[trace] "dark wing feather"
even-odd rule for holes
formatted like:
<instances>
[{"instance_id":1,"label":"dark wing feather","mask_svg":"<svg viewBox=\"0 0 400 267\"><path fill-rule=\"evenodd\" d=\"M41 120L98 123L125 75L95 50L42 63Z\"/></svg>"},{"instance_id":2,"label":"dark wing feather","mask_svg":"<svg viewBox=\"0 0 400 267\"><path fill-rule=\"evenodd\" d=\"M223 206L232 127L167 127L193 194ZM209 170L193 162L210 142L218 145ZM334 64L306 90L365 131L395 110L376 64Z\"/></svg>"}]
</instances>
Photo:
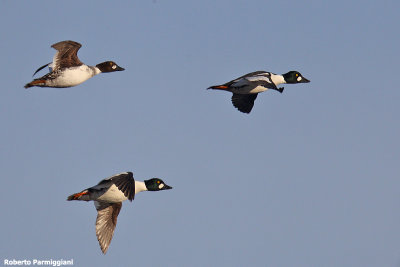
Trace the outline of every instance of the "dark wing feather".
<instances>
[{"instance_id":1,"label":"dark wing feather","mask_svg":"<svg viewBox=\"0 0 400 267\"><path fill-rule=\"evenodd\" d=\"M232 104L240 111L244 113L250 113L254 105L254 102L257 97L258 94L233 94L232 97Z\"/></svg>"},{"instance_id":2,"label":"dark wing feather","mask_svg":"<svg viewBox=\"0 0 400 267\"><path fill-rule=\"evenodd\" d=\"M103 202L95 201L95 206L98 212L96 220L96 235L101 249L104 254L106 253L111 242L117 222L117 218L122 206L121 202L112 204Z\"/></svg>"},{"instance_id":3,"label":"dark wing feather","mask_svg":"<svg viewBox=\"0 0 400 267\"><path fill-rule=\"evenodd\" d=\"M126 173L121 173L105 179L101 181L100 181L98 185L111 182L116 185L118 189L122 191L127 198L131 201L134 199L135 193L135 183L132 172L124 172Z\"/></svg>"},{"instance_id":4,"label":"dark wing feather","mask_svg":"<svg viewBox=\"0 0 400 267\"><path fill-rule=\"evenodd\" d=\"M50 64L52 64L50 63L52 62L48 63L44 65L37 69L33 75L31 76L33 76L38 72Z\"/></svg>"},{"instance_id":5,"label":"dark wing feather","mask_svg":"<svg viewBox=\"0 0 400 267\"><path fill-rule=\"evenodd\" d=\"M112 179L114 182L114 183L118 188L118 189L122 191L127 198L131 201L134 199L135 193L135 183L132 172L126 172L128 173L124 174Z\"/></svg>"},{"instance_id":6,"label":"dark wing feather","mask_svg":"<svg viewBox=\"0 0 400 267\"><path fill-rule=\"evenodd\" d=\"M270 83L266 81L260 81L260 85L261 85L267 88L276 90L280 91L279 90L273 82Z\"/></svg>"},{"instance_id":7,"label":"dark wing feather","mask_svg":"<svg viewBox=\"0 0 400 267\"><path fill-rule=\"evenodd\" d=\"M53 71L56 69L62 69L68 67L76 66L80 66L83 64L79 59L77 55L77 53L81 46L81 44L73 41L63 41L52 45L51 47L57 50L57 52L53 60Z\"/></svg>"}]
</instances>

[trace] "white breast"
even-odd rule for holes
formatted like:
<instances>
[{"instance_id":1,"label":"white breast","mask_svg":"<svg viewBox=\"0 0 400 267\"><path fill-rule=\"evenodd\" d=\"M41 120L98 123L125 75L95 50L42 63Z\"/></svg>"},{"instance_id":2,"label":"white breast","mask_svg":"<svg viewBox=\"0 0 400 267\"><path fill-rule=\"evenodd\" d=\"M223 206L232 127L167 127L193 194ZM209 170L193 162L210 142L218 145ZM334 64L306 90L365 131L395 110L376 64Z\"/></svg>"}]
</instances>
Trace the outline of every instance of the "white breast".
<instances>
[{"instance_id":1,"label":"white breast","mask_svg":"<svg viewBox=\"0 0 400 267\"><path fill-rule=\"evenodd\" d=\"M98 201L102 201L110 203L114 203L121 202L127 200L127 198L123 193L122 191L121 191L113 184L104 194L100 195L97 199Z\"/></svg>"},{"instance_id":2,"label":"white breast","mask_svg":"<svg viewBox=\"0 0 400 267\"><path fill-rule=\"evenodd\" d=\"M82 66L68 68L63 70L57 78L48 81L49 85L53 87L68 87L75 86L82 83L87 80L99 73L101 73L96 71L97 68L90 67L86 65L80 65Z\"/></svg>"}]
</instances>

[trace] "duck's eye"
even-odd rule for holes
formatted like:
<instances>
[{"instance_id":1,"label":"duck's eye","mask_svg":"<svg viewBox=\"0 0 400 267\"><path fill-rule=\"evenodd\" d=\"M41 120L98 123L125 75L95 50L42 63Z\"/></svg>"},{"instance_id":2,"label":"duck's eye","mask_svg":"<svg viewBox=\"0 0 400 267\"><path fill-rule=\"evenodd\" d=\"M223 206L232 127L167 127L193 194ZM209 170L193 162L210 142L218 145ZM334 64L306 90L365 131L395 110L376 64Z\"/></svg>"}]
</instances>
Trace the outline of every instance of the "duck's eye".
<instances>
[{"instance_id":1,"label":"duck's eye","mask_svg":"<svg viewBox=\"0 0 400 267\"><path fill-rule=\"evenodd\" d=\"M160 182L161 181L157 180L157 184L160 184Z\"/></svg>"},{"instance_id":2,"label":"duck's eye","mask_svg":"<svg viewBox=\"0 0 400 267\"><path fill-rule=\"evenodd\" d=\"M296 73L296 77L300 76L298 75L300 74Z\"/></svg>"},{"instance_id":3,"label":"duck's eye","mask_svg":"<svg viewBox=\"0 0 400 267\"><path fill-rule=\"evenodd\" d=\"M113 62L109 62L109 65L113 65Z\"/></svg>"}]
</instances>

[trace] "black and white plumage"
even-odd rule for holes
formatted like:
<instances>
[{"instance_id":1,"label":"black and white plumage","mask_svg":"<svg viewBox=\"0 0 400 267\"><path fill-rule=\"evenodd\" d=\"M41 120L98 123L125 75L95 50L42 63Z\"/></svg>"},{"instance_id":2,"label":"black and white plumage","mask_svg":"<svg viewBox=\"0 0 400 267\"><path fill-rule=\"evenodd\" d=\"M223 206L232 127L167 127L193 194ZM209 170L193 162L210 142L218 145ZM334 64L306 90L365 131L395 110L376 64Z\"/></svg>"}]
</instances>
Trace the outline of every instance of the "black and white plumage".
<instances>
[{"instance_id":1,"label":"black and white plumage","mask_svg":"<svg viewBox=\"0 0 400 267\"><path fill-rule=\"evenodd\" d=\"M48 65L51 71L47 74L39 78L32 81L23 87L27 88L35 86L44 87L53 87L62 88L75 86L83 82L100 73L119 71L125 70L112 61L107 61L94 66L90 66L86 65L79 60L77 53L81 46L81 44L73 41L63 41L52 45L51 47L57 50L56 54L54 55L52 63L49 63L42 66L35 71L34 75Z\"/></svg>"},{"instance_id":2,"label":"black and white plumage","mask_svg":"<svg viewBox=\"0 0 400 267\"><path fill-rule=\"evenodd\" d=\"M290 84L299 83L306 83L311 82L296 71L291 71L285 74L280 75L264 71L255 71L247 74L221 85L210 86L208 89L223 90L232 92L232 104L240 111L244 113L250 113L254 105L254 102L258 94L267 90L270 89L276 90L282 93L284 89L283 87L278 88L278 85L286 83Z\"/></svg>"},{"instance_id":3,"label":"black and white plumage","mask_svg":"<svg viewBox=\"0 0 400 267\"><path fill-rule=\"evenodd\" d=\"M96 235L101 249L104 254L106 253L112 239L117 222L117 218L122 206L122 202L126 200L132 201L137 193L144 191L158 191L172 189L172 187L168 186L159 178L153 178L142 182L134 180L132 172L124 172L102 180L96 185L74 194L70 195L66 200L77 200L88 201L93 200L97 211L96 226Z\"/></svg>"}]
</instances>

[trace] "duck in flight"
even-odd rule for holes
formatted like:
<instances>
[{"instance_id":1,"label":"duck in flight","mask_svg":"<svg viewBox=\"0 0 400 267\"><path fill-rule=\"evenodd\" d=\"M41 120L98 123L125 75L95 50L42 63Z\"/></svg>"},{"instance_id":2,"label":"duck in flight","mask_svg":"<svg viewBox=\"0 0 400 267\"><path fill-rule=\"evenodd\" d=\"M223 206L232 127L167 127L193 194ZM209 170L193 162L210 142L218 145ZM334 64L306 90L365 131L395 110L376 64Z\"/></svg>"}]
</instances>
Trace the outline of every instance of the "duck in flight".
<instances>
[{"instance_id":1,"label":"duck in flight","mask_svg":"<svg viewBox=\"0 0 400 267\"><path fill-rule=\"evenodd\" d=\"M24 86L25 88L34 87L32 86L62 88L75 86L82 83L87 80L100 73L104 73L118 71L123 71L124 69L112 61L108 61L98 64L95 66L89 66L81 62L78 57L77 53L81 46L81 44L73 41L63 41L52 45L51 47L57 50L57 51L53 58L53 62L45 65L36 70L35 74L47 66L50 68L50 72L43 76L32 81Z\"/></svg>"},{"instance_id":2,"label":"duck in flight","mask_svg":"<svg viewBox=\"0 0 400 267\"><path fill-rule=\"evenodd\" d=\"M278 88L278 85L283 84L309 83L310 81L304 77L297 71L290 71L287 73L280 75L264 71L258 71L249 73L233 80L221 85L210 86L208 89L221 90L232 92L232 104L240 111L244 113L250 113L254 105L254 102L258 94L267 90L270 89L276 90L282 93L284 89L283 87Z\"/></svg>"},{"instance_id":3,"label":"duck in flight","mask_svg":"<svg viewBox=\"0 0 400 267\"><path fill-rule=\"evenodd\" d=\"M126 172L117 174L101 181L96 185L74 194L70 195L66 200L70 201L74 200L89 201L93 200L97 211L96 228L96 234L101 249L104 254L107 252L117 223L117 217L121 209L123 201L128 200L132 201L137 193L144 191L159 191L171 189L173 188L166 184L159 178L152 178L143 182L134 180L132 172Z\"/></svg>"}]
</instances>

